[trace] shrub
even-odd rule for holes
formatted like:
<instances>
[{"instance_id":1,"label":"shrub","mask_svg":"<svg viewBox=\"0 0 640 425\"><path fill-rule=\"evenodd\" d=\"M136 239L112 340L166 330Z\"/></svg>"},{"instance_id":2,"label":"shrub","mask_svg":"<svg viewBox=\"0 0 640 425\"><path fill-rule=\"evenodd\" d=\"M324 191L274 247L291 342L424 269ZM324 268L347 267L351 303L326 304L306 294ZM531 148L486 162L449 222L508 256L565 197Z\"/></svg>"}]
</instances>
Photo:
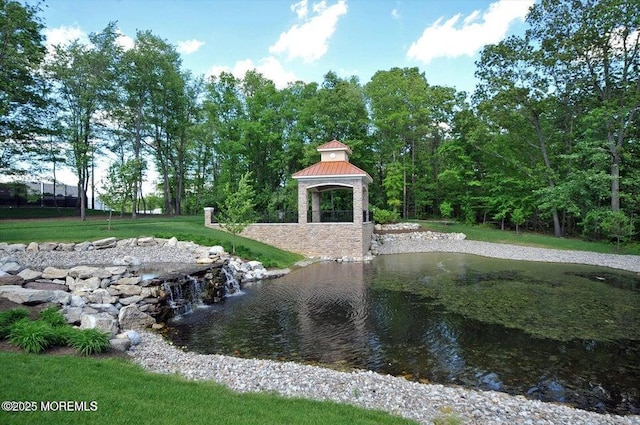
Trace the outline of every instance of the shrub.
<instances>
[{"instance_id":1,"label":"shrub","mask_svg":"<svg viewBox=\"0 0 640 425\"><path fill-rule=\"evenodd\" d=\"M9 341L13 344L22 348L27 353L40 353L55 343L56 336L52 327L49 323L42 321L33 321L25 318L16 322L11 326L9 334Z\"/></svg>"},{"instance_id":2,"label":"shrub","mask_svg":"<svg viewBox=\"0 0 640 425\"><path fill-rule=\"evenodd\" d=\"M6 338L9 334L11 326L18 321L22 319L28 318L29 314L28 310L23 307L17 308L0 312L0 338Z\"/></svg>"},{"instance_id":3,"label":"shrub","mask_svg":"<svg viewBox=\"0 0 640 425\"><path fill-rule=\"evenodd\" d=\"M110 346L109 339L109 335L105 332L95 329L85 329L81 330L73 329L68 335L68 342L70 346L74 348L83 355L89 355L106 351Z\"/></svg>"},{"instance_id":4,"label":"shrub","mask_svg":"<svg viewBox=\"0 0 640 425\"><path fill-rule=\"evenodd\" d=\"M372 208L373 214L374 222L380 224L388 224L397 223L400 218L398 213L394 211L387 210L379 208Z\"/></svg>"},{"instance_id":5,"label":"shrub","mask_svg":"<svg viewBox=\"0 0 640 425\"><path fill-rule=\"evenodd\" d=\"M52 306L40 312L40 320L50 324L53 327L67 326L67 322L60 310Z\"/></svg>"}]
</instances>

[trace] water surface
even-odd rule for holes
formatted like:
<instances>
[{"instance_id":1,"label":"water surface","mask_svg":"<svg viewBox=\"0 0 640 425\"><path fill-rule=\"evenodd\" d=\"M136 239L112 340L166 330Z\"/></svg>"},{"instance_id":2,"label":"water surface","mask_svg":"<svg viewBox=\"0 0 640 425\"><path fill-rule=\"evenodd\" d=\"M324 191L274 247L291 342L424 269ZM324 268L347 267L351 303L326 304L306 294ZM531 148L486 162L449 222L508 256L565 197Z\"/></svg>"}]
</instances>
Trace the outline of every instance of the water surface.
<instances>
[{"instance_id":1,"label":"water surface","mask_svg":"<svg viewBox=\"0 0 640 425\"><path fill-rule=\"evenodd\" d=\"M244 296L230 298L222 305L197 310L172 323L171 339L193 351L361 368L402 376L414 380L502 391L542 400L562 402L589 410L640 414L640 280L636 274L590 266L499 260L465 254L429 253L379 256L370 264L320 263L301 269L281 278L244 287Z\"/></svg>"}]
</instances>

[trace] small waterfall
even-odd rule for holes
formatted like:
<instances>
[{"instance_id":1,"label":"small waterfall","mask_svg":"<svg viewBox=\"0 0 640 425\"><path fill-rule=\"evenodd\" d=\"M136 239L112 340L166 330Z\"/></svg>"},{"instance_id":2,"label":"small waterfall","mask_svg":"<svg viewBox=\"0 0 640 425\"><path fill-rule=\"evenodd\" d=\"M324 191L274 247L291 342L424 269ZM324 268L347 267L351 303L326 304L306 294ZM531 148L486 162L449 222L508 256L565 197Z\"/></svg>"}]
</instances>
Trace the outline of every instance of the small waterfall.
<instances>
[{"instance_id":1,"label":"small waterfall","mask_svg":"<svg viewBox=\"0 0 640 425\"><path fill-rule=\"evenodd\" d=\"M176 283L164 282L163 286L167 295L167 302L175 316L191 313L195 307L202 305L202 301L201 297L204 289L204 285L202 281L196 277L192 276L186 276L186 281Z\"/></svg>"},{"instance_id":2,"label":"small waterfall","mask_svg":"<svg viewBox=\"0 0 640 425\"><path fill-rule=\"evenodd\" d=\"M239 295L244 293L240 290L240 285L238 281L235 277L233 273L228 265L223 265L222 270L225 276L226 280L227 295Z\"/></svg>"},{"instance_id":3,"label":"small waterfall","mask_svg":"<svg viewBox=\"0 0 640 425\"><path fill-rule=\"evenodd\" d=\"M166 305L170 311L168 318L176 317L193 312L194 308L208 304L215 304L223 301L226 296L232 296L243 294L240 288L240 285L231 268L226 264L197 273L186 275L176 276L162 281L162 287L166 295Z\"/></svg>"}]
</instances>

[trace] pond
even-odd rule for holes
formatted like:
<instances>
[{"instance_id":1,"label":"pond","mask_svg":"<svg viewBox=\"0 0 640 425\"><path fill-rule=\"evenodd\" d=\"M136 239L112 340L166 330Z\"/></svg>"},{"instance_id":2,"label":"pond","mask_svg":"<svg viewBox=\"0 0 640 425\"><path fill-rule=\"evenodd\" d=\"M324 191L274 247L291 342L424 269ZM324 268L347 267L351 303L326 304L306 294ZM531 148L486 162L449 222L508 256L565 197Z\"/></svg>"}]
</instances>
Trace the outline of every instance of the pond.
<instances>
[{"instance_id":1,"label":"pond","mask_svg":"<svg viewBox=\"0 0 640 425\"><path fill-rule=\"evenodd\" d=\"M524 395L529 398L566 403L583 409L620 414L640 414L640 277L635 273L591 266L500 260L465 254L429 253L378 256L371 264L323 262L297 270L281 278L244 287L242 296L228 298L224 304L198 310L173 322L169 336L177 344L193 351L318 364L339 368L362 368L404 377L416 381L457 385Z\"/></svg>"}]
</instances>

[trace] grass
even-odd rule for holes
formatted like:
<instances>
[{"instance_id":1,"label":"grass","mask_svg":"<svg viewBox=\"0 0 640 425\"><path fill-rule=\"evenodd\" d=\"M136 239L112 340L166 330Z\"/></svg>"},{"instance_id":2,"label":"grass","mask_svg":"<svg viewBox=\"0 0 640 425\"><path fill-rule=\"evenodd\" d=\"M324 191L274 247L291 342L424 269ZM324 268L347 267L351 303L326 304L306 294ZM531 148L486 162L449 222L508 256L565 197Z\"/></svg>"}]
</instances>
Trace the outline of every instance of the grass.
<instances>
[{"instance_id":1,"label":"grass","mask_svg":"<svg viewBox=\"0 0 640 425\"><path fill-rule=\"evenodd\" d=\"M502 230L486 225L467 225L459 223L446 223L439 221L434 221L414 220L424 228L429 230L448 233L453 232L465 233L468 240L474 240L487 242L502 243L536 247L569 250L587 251L605 253L640 255L640 245L626 245L618 249L616 245L612 243L588 241L576 238L557 238L553 236L544 234L528 232L521 232L517 234L516 231Z\"/></svg>"},{"instance_id":2,"label":"grass","mask_svg":"<svg viewBox=\"0 0 640 425\"><path fill-rule=\"evenodd\" d=\"M180 240L193 242L205 246L223 245L228 253L231 249L233 236L226 232L204 227L204 215L175 217L157 216L145 216L135 219L118 217L112 220L110 228L108 220L103 218L93 218L84 222L76 219L0 220L0 242L14 243L45 242L74 242L91 241L114 236L119 239L146 236L165 238L175 237ZM301 255L281 250L269 245L253 240L236 236L236 253L246 259L261 261L266 268L283 268L288 267L303 258Z\"/></svg>"},{"instance_id":3,"label":"grass","mask_svg":"<svg viewBox=\"0 0 640 425\"><path fill-rule=\"evenodd\" d=\"M396 424L407 424L416 423L381 412L362 409L337 403L285 398L268 393L252 394L238 394L212 382L193 382L171 375L162 375L146 372L126 359L116 358L83 358L70 356L38 355L0 352L0 362L3 366L3 372L0 376L3 400L32 401L37 408L32 412L0 412L0 423L13 425L43 423L76 425L92 423L127 424L151 423L155 425L187 423L191 425L217 424L221 425L282 424L347 424L351 425ZM95 411L75 412L53 411L41 411L42 404L54 401L85 401L87 407L95 406Z\"/></svg>"}]
</instances>

